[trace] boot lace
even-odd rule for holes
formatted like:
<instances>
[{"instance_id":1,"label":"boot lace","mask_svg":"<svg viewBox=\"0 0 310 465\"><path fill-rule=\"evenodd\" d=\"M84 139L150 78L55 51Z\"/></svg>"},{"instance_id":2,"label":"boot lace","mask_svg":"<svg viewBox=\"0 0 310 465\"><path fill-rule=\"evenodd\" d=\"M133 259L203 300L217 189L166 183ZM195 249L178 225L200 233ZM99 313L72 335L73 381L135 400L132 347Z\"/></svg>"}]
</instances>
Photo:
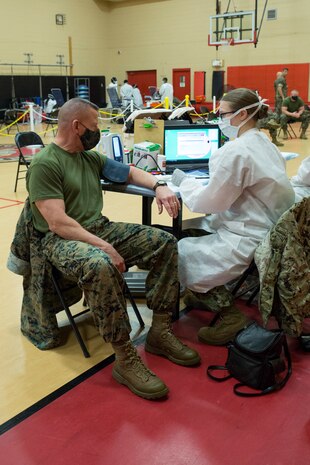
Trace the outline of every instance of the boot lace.
<instances>
[{"instance_id":1,"label":"boot lace","mask_svg":"<svg viewBox=\"0 0 310 465\"><path fill-rule=\"evenodd\" d=\"M138 354L135 348L132 344L128 344L125 349L126 354L128 362L129 362L132 368L137 374L139 373L146 378L150 378L149 377L154 375L154 373L150 370L147 367L144 363L141 358Z\"/></svg>"},{"instance_id":2,"label":"boot lace","mask_svg":"<svg viewBox=\"0 0 310 465\"><path fill-rule=\"evenodd\" d=\"M177 338L173 332L172 328L172 324L170 318L166 318L168 319L165 322L165 327L162 333L161 337L168 342L177 349L181 351L184 347L188 347L184 344L183 344L181 340Z\"/></svg>"}]
</instances>

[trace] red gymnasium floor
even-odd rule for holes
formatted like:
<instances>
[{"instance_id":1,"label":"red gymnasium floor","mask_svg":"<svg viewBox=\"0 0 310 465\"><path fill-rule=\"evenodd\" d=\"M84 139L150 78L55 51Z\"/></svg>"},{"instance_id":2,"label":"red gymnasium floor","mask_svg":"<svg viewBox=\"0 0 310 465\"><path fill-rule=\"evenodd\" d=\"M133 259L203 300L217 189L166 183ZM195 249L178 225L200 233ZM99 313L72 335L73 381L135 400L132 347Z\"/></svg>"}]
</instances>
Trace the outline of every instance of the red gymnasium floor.
<instances>
[{"instance_id":1,"label":"red gymnasium floor","mask_svg":"<svg viewBox=\"0 0 310 465\"><path fill-rule=\"evenodd\" d=\"M309 395L310 383L308 355L302 352L296 340L289 338L293 362L293 374L284 390L259 398L239 398L232 393L234 381L230 380L219 384L207 378L206 369L209 364L223 364L226 358L227 348L198 344L196 336L198 328L210 320L212 314L194 309L174 324L177 334L197 348L203 357L200 367L186 368L175 365L164 359L144 352L142 344L138 350L151 368L171 387L167 400L147 401L135 396L126 388L117 384L111 377L112 365L108 365L4 433L0 438L0 461L5 465L83 465L143 465L305 465L309 463L310 449ZM257 311L251 310L252 315L257 315Z\"/></svg>"}]
</instances>

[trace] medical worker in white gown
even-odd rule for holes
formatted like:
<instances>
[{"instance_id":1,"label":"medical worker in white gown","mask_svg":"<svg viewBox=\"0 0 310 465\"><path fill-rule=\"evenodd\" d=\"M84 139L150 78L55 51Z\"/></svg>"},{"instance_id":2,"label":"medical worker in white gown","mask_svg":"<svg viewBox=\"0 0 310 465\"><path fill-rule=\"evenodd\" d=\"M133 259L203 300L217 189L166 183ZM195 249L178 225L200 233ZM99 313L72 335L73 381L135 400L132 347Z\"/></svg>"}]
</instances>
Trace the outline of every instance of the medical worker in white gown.
<instances>
[{"instance_id":1,"label":"medical worker in white gown","mask_svg":"<svg viewBox=\"0 0 310 465\"><path fill-rule=\"evenodd\" d=\"M295 202L299 202L305 197L310 197L310 156L309 156L303 160L298 170L297 175L292 177L290 181L295 192Z\"/></svg>"},{"instance_id":2,"label":"medical worker in white gown","mask_svg":"<svg viewBox=\"0 0 310 465\"><path fill-rule=\"evenodd\" d=\"M168 97L169 102L169 106L172 110L173 106L173 88L172 84L168 83L168 81L166 77L164 77L162 81L162 84L159 89L159 94L161 98L161 102L163 103L165 102L165 98Z\"/></svg>"},{"instance_id":3,"label":"medical worker in white gown","mask_svg":"<svg viewBox=\"0 0 310 465\"><path fill-rule=\"evenodd\" d=\"M179 271L181 285L187 288L184 300L187 305L193 305L221 313L216 326L200 328L198 335L199 340L208 344L219 345L225 344L235 336L236 332L246 326L248 322L245 316L233 303L233 297L224 285L238 277L247 269L253 258L255 249L278 219L294 202L294 192L285 171L285 161L278 149L265 134L256 128L257 120L266 116L268 107L256 93L248 89L235 89L225 95L221 100L219 109L220 129L230 140L212 155L209 162L210 178L207 184L188 176L180 170L175 170L172 180L180 189L182 200L191 211L210 215L190 220L189 226L197 231L189 232L200 237L185 237L179 241Z\"/></svg>"}]
</instances>

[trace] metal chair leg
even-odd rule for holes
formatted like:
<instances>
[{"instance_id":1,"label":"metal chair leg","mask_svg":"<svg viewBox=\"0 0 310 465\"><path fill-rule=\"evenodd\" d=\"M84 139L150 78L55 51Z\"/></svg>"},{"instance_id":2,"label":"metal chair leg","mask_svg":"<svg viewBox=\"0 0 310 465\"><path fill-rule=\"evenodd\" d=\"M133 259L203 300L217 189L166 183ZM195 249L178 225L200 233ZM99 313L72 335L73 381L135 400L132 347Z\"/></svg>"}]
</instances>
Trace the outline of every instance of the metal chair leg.
<instances>
[{"instance_id":1,"label":"metal chair leg","mask_svg":"<svg viewBox=\"0 0 310 465\"><path fill-rule=\"evenodd\" d=\"M61 291L58 284L57 280L54 275L54 269L52 269L52 273L51 275L53 284L56 291L69 321L71 325L76 337L83 352L85 358L89 358L91 356L90 355L83 340L76 324L74 320L74 318L67 304L64 299ZM82 312L84 313L87 311ZM81 313L79 315L83 313L81 312Z\"/></svg>"},{"instance_id":2,"label":"metal chair leg","mask_svg":"<svg viewBox=\"0 0 310 465\"><path fill-rule=\"evenodd\" d=\"M127 296L129 300L137 318L141 328L145 328L145 324L143 320L139 310L136 304L130 291L127 283L125 279L124 280L124 286L125 296Z\"/></svg>"}]
</instances>

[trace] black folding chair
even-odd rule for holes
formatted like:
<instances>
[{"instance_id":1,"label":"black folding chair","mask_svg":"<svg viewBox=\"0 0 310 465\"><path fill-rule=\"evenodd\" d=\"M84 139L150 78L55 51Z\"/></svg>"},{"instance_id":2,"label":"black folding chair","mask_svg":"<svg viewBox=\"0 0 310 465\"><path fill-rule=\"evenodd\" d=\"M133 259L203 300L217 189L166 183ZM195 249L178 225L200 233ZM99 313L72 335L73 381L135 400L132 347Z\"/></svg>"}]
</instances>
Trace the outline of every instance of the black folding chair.
<instances>
[{"instance_id":1,"label":"black folding chair","mask_svg":"<svg viewBox=\"0 0 310 465\"><path fill-rule=\"evenodd\" d=\"M44 143L39 135L32 131L26 132L20 132L15 135L15 143L17 147L19 152L19 156L16 176L15 183L14 192L16 192L18 180L21 179L25 179L25 175L20 176L21 173L26 173L30 164L31 160L32 154L26 155L22 149L26 147L32 150L37 150L41 147L44 147ZM26 169L22 169L23 166Z\"/></svg>"},{"instance_id":2,"label":"black folding chair","mask_svg":"<svg viewBox=\"0 0 310 465\"><path fill-rule=\"evenodd\" d=\"M13 126L16 126L18 132L19 130L19 126L17 121L18 115L18 111L14 109L9 109L5 110L2 123L1 121L1 127L3 124L6 128L7 133L9 134L10 130Z\"/></svg>"},{"instance_id":3,"label":"black folding chair","mask_svg":"<svg viewBox=\"0 0 310 465\"><path fill-rule=\"evenodd\" d=\"M52 282L55 290L59 298L64 311L65 311L70 324L73 330L77 340L83 352L85 358L91 357L77 326L75 322L76 318L90 311L89 307L76 314L72 314L64 296L59 284L59 278L61 275L60 271L52 265ZM124 278L124 294L129 300L136 316L141 328L144 328L145 324L137 306L127 284L126 280ZM84 303L87 305L87 302Z\"/></svg>"}]
</instances>

